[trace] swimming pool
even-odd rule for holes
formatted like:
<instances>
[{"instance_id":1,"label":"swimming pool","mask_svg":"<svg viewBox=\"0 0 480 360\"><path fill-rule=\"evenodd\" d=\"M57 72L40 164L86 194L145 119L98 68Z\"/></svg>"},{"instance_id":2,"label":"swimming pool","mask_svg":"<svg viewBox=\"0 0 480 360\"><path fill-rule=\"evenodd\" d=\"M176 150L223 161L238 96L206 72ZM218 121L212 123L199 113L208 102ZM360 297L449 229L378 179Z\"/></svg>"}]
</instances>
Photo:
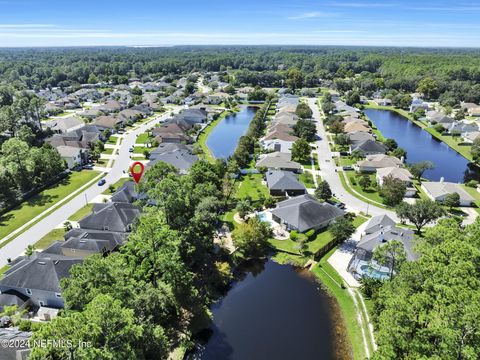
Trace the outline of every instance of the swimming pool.
<instances>
[{"instance_id":1,"label":"swimming pool","mask_svg":"<svg viewBox=\"0 0 480 360\"><path fill-rule=\"evenodd\" d=\"M272 226L276 224L273 220L271 220L267 213L263 211L264 212L259 212L256 214L260 221L268 223L271 227Z\"/></svg>"},{"instance_id":2,"label":"swimming pool","mask_svg":"<svg viewBox=\"0 0 480 360\"><path fill-rule=\"evenodd\" d=\"M361 276L365 276L381 280L386 280L390 278L390 276L389 272L376 269L369 265L365 264L366 265L361 265L359 268L360 271L357 270ZM387 268L381 267L385 270Z\"/></svg>"}]
</instances>

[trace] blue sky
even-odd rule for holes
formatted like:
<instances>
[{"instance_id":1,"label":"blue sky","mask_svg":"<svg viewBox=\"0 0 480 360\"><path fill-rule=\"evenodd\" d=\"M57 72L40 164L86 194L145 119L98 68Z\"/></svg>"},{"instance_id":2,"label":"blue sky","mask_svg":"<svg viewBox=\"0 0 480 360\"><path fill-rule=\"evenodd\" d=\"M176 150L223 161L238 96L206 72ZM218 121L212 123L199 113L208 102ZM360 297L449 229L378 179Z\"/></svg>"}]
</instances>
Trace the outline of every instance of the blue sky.
<instances>
[{"instance_id":1,"label":"blue sky","mask_svg":"<svg viewBox=\"0 0 480 360\"><path fill-rule=\"evenodd\" d=\"M480 47L480 1L414 1L348 0L344 1L296 0L243 0L191 1L139 0L135 1L87 0L0 0L0 46L73 46L96 45L146 45L207 44L263 44L409 46L434 47Z\"/></svg>"}]
</instances>

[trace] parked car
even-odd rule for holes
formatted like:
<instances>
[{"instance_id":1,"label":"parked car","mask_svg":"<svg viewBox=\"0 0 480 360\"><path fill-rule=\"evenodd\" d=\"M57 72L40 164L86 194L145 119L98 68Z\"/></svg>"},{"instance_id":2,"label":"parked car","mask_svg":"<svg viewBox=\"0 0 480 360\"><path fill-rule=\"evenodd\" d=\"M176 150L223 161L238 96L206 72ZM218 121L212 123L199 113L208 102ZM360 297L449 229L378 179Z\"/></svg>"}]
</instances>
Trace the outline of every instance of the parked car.
<instances>
[{"instance_id":1,"label":"parked car","mask_svg":"<svg viewBox=\"0 0 480 360\"><path fill-rule=\"evenodd\" d=\"M352 166L343 166L342 169L346 171L349 171L354 170Z\"/></svg>"},{"instance_id":2,"label":"parked car","mask_svg":"<svg viewBox=\"0 0 480 360\"><path fill-rule=\"evenodd\" d=\"M133 153L134 151L134 147L130 147L129 150L130 153Z\"/></svg>"},{"instance_id":3,"label":"parked car","mask_svg":"<svg viewBox=\"0 0 480 360\"><path fill-rule=\"evenodd\" d=\"M99 180L97 184L99 186L103 186L106 182L106 180L102 178L102 179Z\"/></svg>"},{"instance_id":4,"label":"parked car","mask_svg":"<svg viewBox=\"0 0 480 360\"><path fill-rule=\"evenodd\" d=\"M93 165L91 164L85 164L87 165L83 165L83 169L87 169L89 170L93 169Z\"/></svg>"}]
</instances>

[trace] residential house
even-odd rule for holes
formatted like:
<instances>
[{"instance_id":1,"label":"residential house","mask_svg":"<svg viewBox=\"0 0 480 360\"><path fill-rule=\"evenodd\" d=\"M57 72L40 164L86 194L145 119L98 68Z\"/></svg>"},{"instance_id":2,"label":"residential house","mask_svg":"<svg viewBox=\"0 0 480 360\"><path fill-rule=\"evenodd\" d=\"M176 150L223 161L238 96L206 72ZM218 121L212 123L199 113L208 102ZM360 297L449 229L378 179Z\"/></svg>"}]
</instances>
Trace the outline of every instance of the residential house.
<instances>
[{"instance_id":1,"label":"residential house","mask_svg":"<svg viewBox=\"0 0 480 360\"><path fill-rule=\"evenodd\" d=\"M260 141L263 149L271 151L287 153L291 153L291 151L294 141L286 141L278 139L265 140L265 139Z\"/></svg>"},{"instance_id":2,"label":"residential house","mask_svg":"<svg viewBox=\"0 0 480 360\"><path fill-rule=\"evenodd\" d=\"M83 120L76 116L68 116L56 118L52 120L47 121L43 124L48 128L50 128L53 132L58 133L66 133L80 128L84 126L85 124Z\"/></svg>"},{"instance_id":3,"label":"residential house","mask_svg":"<svg viewBox=\"0 0 480 360\"><path fill-rule=\"evenodd\" d=\"M400 159L392 156L381 154L377 154L375 155L366 155L366 159L358 161L356 165L356 169L361 172L376 172L379 168L396 167L401 167L403 163Z\"/></svg>"},{"instance_id":4,"label":"residential house","mask_svg":"<svg viewBox=\"0 0 480 360\"><path fill-rule=\"evenodd\" d=\"M422 99L418 98L414 98L409 108L409 111L413 113L419 109L423 109L426 111L428 111L430 109L428 103L424 102Z\"/></svg>"},{"instance_id":5,"label":"residential house","mask_svg":"<svg viewBox=\"0 0 480 360\"><path fill-rule=\"evenodd\" d=\"M101 109L102 111L110 114L111 113L118 112L124 109L126 107L118 101L114 100L109 100L103 105L99 107L100 111Z\"/></svg>"},{"instance_id":6,"label":"residential house","mask_svg":"<svg viewBox=\"0 0 480 360\"><path fill-rule=\"evenodd\" d=\"M465 110L468 114L470 116L480 117L480 105L473 103L462 102L461 104L461 108Z\"/></svg>"},{"instance_id":7,"label":"residential house","mask_svg":"<svg viewBox=\"0 0 480 360\"><path fill-rule=\"evenodd\" d=\"M301 195L306 193L306 189L304 185L298 181L297 175L295 173L288 171L274 170L270 170L265 174L267 185L271 195L276 196L294 196Z\"/></svg>"},{"instance_id":8,"label":"residential house","mask_svg":"<svg viewBox=\"0 0 480 360\"><path fill-rule=\"evenodd\" d=\"M88 153L85 149L77 147L61 145L56 147L57 151L66 163L68 168L72 169L78 166L84 165L88 160Z\"/></svg>"},{"instance_id":9,"label":"residential house","mask_svg":"<svg viewBox=\"0 0 480 360\"><path fill-rule=\"evenodd\" d=\"M152 129L152 134L158 142L163 143L191 143L192 141L191 137L186 134L183 128L179 124L175 123L166 123L159 127Z\"/></svg>"},{"instance_id":10,"label":"residential house","mask_svg":"<svg viewBox=\"0 0 480 360\"><path fill-rule=\"evenodd\" d=\"M405 197L412 197L416 195L417 191L412 182L413 176L407 169L400 167L395 166L391 167L386 167L377 169L376 179L378 184L383 187L385 177L392 177L395 179L401 180L406 186L406 190Z\"/></svg>"},{"instance_id":11,"label":"residential house","mask_svg":"<svg viewBox=\"0 0 480 360\"><path fill-rule=\"evenodd\" d=\"M368 126L358 122L349 122L351 123L346 123L344 126L344 132L348 134L351 133L360 132L364 132L368 133L372 131L371 130Z\"/></svg>"},{"instance_id":12,"label":"residential house","mask_svg":"<svg viewBox=\"0 0 480 360\"><path fill-rule=\"evenodd\" d=\"M84 229L101 230L119 232L127 232L131 231L133 222L140 214L140 208L128 203L96 203L94 206L91 214L87 215L86 217L79 221L80 228Z\"/></svg>"},{"instance_id":13,"label":"residential house","mask_svg":"<svg viewBox=\"0 0 480 360\"><path fill-rule=\"evenodd\" d=\"M391 99L385 98L381 99L374 99L373 102L379 106L390 106L392 103Z\"/></svg>"},{"instance_id":14,"label":"residential house","mask_svg":"<svg viewBox=\"0 0 480 360\"><path fill-rule=\"evenodd\" d=\"M0 281L0 292L2 293L13 290L29 298L33 305L40 307L63 308L64 304L61 294L60 281L64 278L68 277L70 268L74 265L82 262L81 258L76 258L37 253L35 253L31 256L23 259L11 267Z\"/></svg>"},{"instance_id":15,"label":"residential house","mask_svg":"<svg viewBox=\"0 0 480 360\"><path fill-rule=\"evenodd\" d=\"M318 230L327 226L336 219L345 215L346 212L326 202L320 202L310 195L303 195L291 198L278 203L276 208L271 211L273 220L281 224L284 224L290 230L295 230L300 232L304 232L313 229Z\"/></svg>"},{"instance_id":16,"label":"residential house","mask_svg":"<svg viewBox=\"0 0 480 360\"><path fill-rule=\"evenodd\" d=\"M444 201L448 194L457 193L460 197L460 206L471 206L475 200L467 191L462 188L462 185L454 183L441 181L439 182L422 182L421 186L424 191L429 198L435 201L440 202Z\"/></svg>"},{"instance_id":17,"label":"residential house","mask_svg":"<svg viewBox=\"0 0 480 360\"><path fill-rule=\"evenodd\" d=\"M426 117L429 122L433 124L437 123L448 124L453 123L454 119L449 117L444 114L436 110L426 111Z\"/></svg>"},{"instance_id":18,"label":"residential house","mask_svg":"<svg viewBox=\"0 0 480 360\"><path fill-rule=\"evenodd\" d=\"M472 144L480 135L480 131L472 131L474 132L469 132L462 134L462 138L463 142Z\"/></svg>"},{"instance_id":19,"label":"residential house","mask_svg":"<svg viewBox=\"0 0 480 360\"><path fill-rule=\"evenodd\" d=\"M387 151L387 147L384 145L378 142L371 140L365 140L365 141L353 144L350 147L350 152L358 151L365 156L369 155L380 154L385 154Z\"/></svg>"},{"instance_id":20,"label":"residential house","mask_svg":"<svg viewBox=\"0 0 480 360\"><path fill-rule=\"evenodd\" d=\"M221 93L219 92L207 96L205 102L208 104L214 105L218 105L220 104L227 99L229 95L225 93Z\"/></svg>"},{"instance_id":21,"label":"residential house","mask_svg":"<svg viewBox=\"0 0 480 360\"><path fill-rule=\"evenodd\" d=\"M347 135L350 140L350 141L352 144L356 143L360 143L367 140L371 140L374 141L375 139L373 135L367 132L359 131L357 132L352 132L348 134Z\"/></svg>"},{"instance_id":22,"label":"residential house","mask_svg":"<svg viewBox=\"0 0 480 360\"><path fill-rule=\"evenodd\" d=\"M370 219L366 224L364 233L367 234L372 234L377 232L388 227L392 227L396 225L395 221L394 221L387 215L378 215L380 216L375 216Z\"/></svg>"},{"instance_id":23,"label":"residential house","mask_svg":"<svg viewBox=\"0 0 480 360\"><path fill-rule=\"evenodd\" d=\"M385 216L377 216L369 220L376 225L367 224L367 228L372 229L365 233L357 244L356 250L348 266L348 270L352 273L355 278L359 279L363 277L370 277L382 280L389 279L393 263L386 265L380 265L373 260L373 256L375 249L392 241L398 241L403 245L406 255L406 261L415 261L419 256L413 251L414 243L414 235L413 230L397 227L391 219Z\"/></svg>"},{"instance_id":24,"label":"residential house","mask_svg":"<svg viewBox=\"0 0 480 360\"><path fill-rule=\"evenodd\" d=\"M291 160L291 153L273 152L274 153L262 154L256 163L256 168L260 168L264 167L268 169L272 169L292 171L297 172L301 171L301 165L297 162Z\"/></svg>"},{"instance_id":25,"label":"residential house","mask_svg":"<svg viewBox=\"0 0 480 360\"><path fill-rule=\"evenodd\" d=\"M123 120L126 123L133 123L139 120L144 117L144 113L140 111L132 109L127 109L120 111L118 114L118 118Z\"/></svg>"},{"instance_id":26,"label":"residential house","mask_svg":"<svg viewBox=\"0 0 480 360\"><path fill-rule=\"evenodd\" d=\"M117 190L115 192L110 199L111 202L122 203L132 203L137 200L138 196L138 194L136 190L135 189L135 183L131 181L127 181Z\"/></svg>"},{"instance_id":27,"label":"residential house","mask_svg":"<svg viewBox=\"0 0 480 360\"><path fill-rule=\"evenodd\" d=\"M122 128L125 126L125 122L124 118L117 117L112 115L107 115L109 116L101 116L97 117L93 123L98 129L103 130L108 129L112 131L117 129Z\"/></svg>"},{"instance_id":28,"label":"residential house","mask_svg":"<svg viewBox=\"0 0 480 360\"><path fill-rule=\"evenodd\" d=\"M182 111L174 117L181 119L191 124L196 124L203 123L207 122L208 118L208 112L205 110L198 108L191 108Z\"/></svg>"},{"instance_id":29,"label":"residential house","mask_svg":"<svg viewBox=\"0 0 480 360\"><path fill-rule=\"evenodd\" d=\"M167 163L173 166L178 169L181 174L187 174L191 167L198 159L197 155L193 154L191 146L181 144L167 143L164 144L160 144L159 147L150 153L150 160L147 165L147 169L154 165L156 163L160 161Z\"/></svg>"}]
</instances>

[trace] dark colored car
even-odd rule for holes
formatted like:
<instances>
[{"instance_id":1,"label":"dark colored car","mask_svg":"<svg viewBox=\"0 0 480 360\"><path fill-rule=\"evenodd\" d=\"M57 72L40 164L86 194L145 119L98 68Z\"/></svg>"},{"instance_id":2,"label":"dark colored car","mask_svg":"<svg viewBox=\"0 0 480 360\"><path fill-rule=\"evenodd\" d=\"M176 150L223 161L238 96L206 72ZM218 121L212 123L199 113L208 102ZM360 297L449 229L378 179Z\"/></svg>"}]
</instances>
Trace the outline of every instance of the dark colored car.
<instances>
[{"instance_id":1,"label":"dark colored car","mask_svg":"<svg viewBox=\"0 0 480 360\"><path fill-rule=\"evenodd\" d=\"M99 186L103 186L106 182L106 180L102 178L102 179L99 180L97 184Z\"/></svg>"}]
</instances>

